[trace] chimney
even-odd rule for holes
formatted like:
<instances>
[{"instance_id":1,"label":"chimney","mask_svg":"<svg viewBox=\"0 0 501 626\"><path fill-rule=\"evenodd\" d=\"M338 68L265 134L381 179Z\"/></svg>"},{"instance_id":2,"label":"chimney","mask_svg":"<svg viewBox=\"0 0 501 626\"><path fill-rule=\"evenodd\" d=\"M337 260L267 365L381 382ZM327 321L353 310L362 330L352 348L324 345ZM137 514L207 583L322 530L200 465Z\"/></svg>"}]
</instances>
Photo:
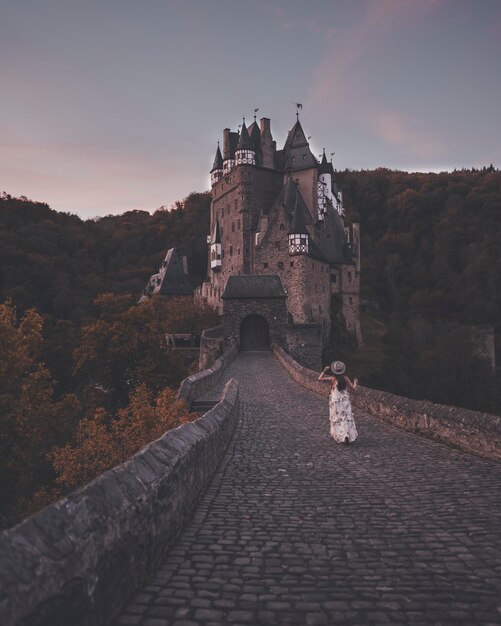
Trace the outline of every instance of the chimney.
<instances>
[{"instance_id":1,"label":"chimney","mask_svg":"<svg viewBox=\"0 0 501 626\"><path fill-rule=\"evenodd\" d=\"M225 128L223 132L223 160L230 159L231 159L231 149L230 134L230 130L229 128Z\"/></svg>"},{"instance_id":2,"label":"chimney","mask_svg":"<svg viewBox=\"0 0 501 626\"><path fill-rule=\"evenodd\" d=\"M264 117L260 119L260 125L262 146L263 162L263 166L267 168L274 168L274 143L271 132L271 122L269 118L264 118Z\"/></svg>"}]
</instances>

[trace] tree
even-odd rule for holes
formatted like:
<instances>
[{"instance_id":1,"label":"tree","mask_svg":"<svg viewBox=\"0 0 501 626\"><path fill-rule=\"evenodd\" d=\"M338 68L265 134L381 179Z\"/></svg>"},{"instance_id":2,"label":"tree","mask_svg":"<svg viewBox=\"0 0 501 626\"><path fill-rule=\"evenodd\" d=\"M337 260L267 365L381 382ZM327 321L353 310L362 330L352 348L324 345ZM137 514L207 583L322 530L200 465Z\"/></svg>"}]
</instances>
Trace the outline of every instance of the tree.
<instances>
[{"instance_id":1,"label":"tree","mask_svg":"<svg viewBox=\"0 0 501 626\"><path fill-rule=\"evenodd\" d=\"M75 396L67 395L55 400L53 382L50 373L40 359L42 348L42 317L34 310L30 310L18 321L15 309L9 301L0 306L0 391L0 515L2 524L7 524L21 513L34 492L52 478L52 469L46 458L47 451L66 438L71 424L78 418L79 404Z\"/></svg>"},{"instance_id":2,"label":"tree","mask_svg":"<svg viewBox=\"0 0 501 626\"><path fill-rule=\"evenodd\" d=\"M175 391L167 387L153 398L151 391L142 383L131 394L128 406L118 411L116 417L111 417L102 409L98 409L92 419L83 419L78 426L74 443L54 448L49 455L57 475L56 483L65 491L74 489L88 482L103 472L126 460L145 445L158 438L167 431L191 420L199 415L191 413L183 401L177 400Z\"/></svg>"}]
</instances>

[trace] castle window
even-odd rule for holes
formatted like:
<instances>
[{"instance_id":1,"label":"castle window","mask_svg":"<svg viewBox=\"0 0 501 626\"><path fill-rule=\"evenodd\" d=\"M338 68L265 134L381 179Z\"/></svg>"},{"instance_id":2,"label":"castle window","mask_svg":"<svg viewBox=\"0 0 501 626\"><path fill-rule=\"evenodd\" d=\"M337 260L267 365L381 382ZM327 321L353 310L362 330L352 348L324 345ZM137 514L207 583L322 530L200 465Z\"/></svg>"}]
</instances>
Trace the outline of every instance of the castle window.
<instances>
[{"instance_id":1,"label":"castle window","mask_svg":"<svg viewBox=\"0 0 501 626\"><path fill-rule=\"evenodd\" d=\"M335 274L331 274L331 281L332 283L336 283L337 281L337 275Z\"/></svg>"},{"instance_id":2,"label":"castle window","mask_svg":"<svg viewBox=\"0 0 501 626\"><path fill-rule=\"evenodd\" d=\"M239 246L238 248L238 253L239 257L241 253L241 250Z\"/></svg>"},{"instance_id":3,"label":"castle window","mask_svg":"<svg viewBox=\"0 0 501 626\"><path fill-rule=\"evenodd\" d=\"M222 212L222 217L224 217L224 208L223 206L221 210Z\"/></svg>"},{"instance_id":4,"label":"castle window","mask_svg":"<svg viewBox=\"0 0 501 626\"><path fill-rule=\"evenodd\" d=\"M233 247L234 246L230 245L230 256L234 255L233 254Z\"/></svg>"},{"instance_id":5,"label":"castle window","mask_svg":"<svg viewBox=\"0 0 501 626\"><path fill-rule=\"evenodd\" d=\"M290 266L291 268L294 267L294 261L290 261Z\"/></svg>"},{"instance_id":6,"label":"castle window","mask_svg":"<svg viewBox=\"0 0 501 626\"><path fill-rule=\"evenodd\" d=\"M352 274L350 270L348 273L348 279L351 283L352 278Z\"/></svg>"},{"instance_id":7,"label":"castle window","mask_svg":"<svg viewBox=\"0 0 501 626\"><path fill-rule=\"evenodd\" d=\"M268 268L268 263L266 262L264 263L263 264L263 268L266 269Z\"/></svg>"},{"instance_id":8,"label":"castle window","mask_svg":"<svg viewBox=\"0 0 501 626\"><path fill-rule=\"evenodd\" d=\"M241 223L240 219L238 219L237 224L237 228L239 231L241 227Z\"/></svg>"},{"instance_id":9,"label":"castle window","mask_svg":"<svg viewBox=\"0 0 501 626\"><path fill-rule=\"evenodd\" d=\"M236 223L232 222L232 226L231 228L232 232L235 232L235 224Z\"/></svg>"},{"instance_id":10,"label":"castle window","mask_svg":"<svg viewBox=\"0 0 501 626\"><path fill-rule=\"evenodd\" d=\"M235 211L238 207L238 202L239 201L235 200Z\"/></svg>"},{"instance_id":11,"label":"castle window","mask_svg":"<svg viewBox=\"0 0 501 626\"><path fill-rule=\"evenodd\" d=\"M224 260L225 252L224 254L224 250L223 248L221 255L222 253L222 257Z\"/></svg>"},{"instance_id":12,"label":"castle window","mask_svg":"<svg viewBox=\"0 0 501 626\"><path fill-rule=\"evenodd\" d=\"M282 232L284 229L284 225L282 222L279 227L279 228Z\"/></svg>"},{"instance_id":13,"label":"castle window","mask_svg":"<svg viewBox=\"0 0 501 626\"><path fill-rule=\"evenodd\" d=\"M278 269L282 269L283 271L284 267L284 263L282 262L278 262Z\"/></svg>"},{"instance_id":14,"label":"castle window","mask_svg":"<svg viewBox=\"0 0 501 626\"><path fill-rule=\"evenodd\" d=\"M319 307L319 314L322 314L322 308L320 304Z\"/></svg>"},{"instance_id":15,"label":"castle window","mask_svg":"<svg viewBox=\"0 0 501 626\"><path fill-rule=\"evenodd\" d=\"M280 243L279 241L275 241L274 244L275 250L280 250Z\"/></svg>"},{"instance_id":16,"label":"castle window","mask_svg":"<svg viewBox=\"0 0 501 626\"><path fill-rule=\"evenodd\" d=\"M353 304L353 298L351 297L349 297L349 304Z\"/></svg>"}]
</instances>

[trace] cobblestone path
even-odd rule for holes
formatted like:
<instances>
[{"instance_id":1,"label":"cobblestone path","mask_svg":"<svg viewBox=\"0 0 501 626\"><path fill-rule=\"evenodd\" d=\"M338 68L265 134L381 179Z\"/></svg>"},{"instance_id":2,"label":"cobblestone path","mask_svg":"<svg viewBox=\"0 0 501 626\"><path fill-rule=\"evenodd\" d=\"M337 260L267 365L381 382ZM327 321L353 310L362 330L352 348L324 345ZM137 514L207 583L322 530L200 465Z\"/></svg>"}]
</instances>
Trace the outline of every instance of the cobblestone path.
<instances>
[{"instance_id":1,"label":"cobblestone path","mask_svg":"<svg viewBox=\"0 0 501 626\"><path fill-rule=\"evenodd\" d=\"M294 384L269 353L242 353L230 367L227 375L240 380L242 412L237 432L224 461L189 524L150 583L131 600L117 623L147 626L271 625L356 624L500 624L501 618L501 464L479 459L445 446L392 428L365 414L355 413L360 438L351 447L338 444L329 438L327 400Z\"/></svg>"}]
</instances>

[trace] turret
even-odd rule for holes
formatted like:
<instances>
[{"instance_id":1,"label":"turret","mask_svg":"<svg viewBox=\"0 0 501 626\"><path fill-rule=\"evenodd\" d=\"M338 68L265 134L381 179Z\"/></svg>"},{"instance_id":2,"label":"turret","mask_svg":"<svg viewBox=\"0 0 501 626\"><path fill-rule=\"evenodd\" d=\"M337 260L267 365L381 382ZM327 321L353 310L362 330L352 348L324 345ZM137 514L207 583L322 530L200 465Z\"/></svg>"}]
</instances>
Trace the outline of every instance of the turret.
<instances>
[{"instance_id":1,"label":"turret","mask_svg":"<svg viewBox=\"0 0 501 626\"><path fill-rule=\"evenodd\" d=\"M211 185L213 186L223 175L223 160L221 152L219 146L219 141L218 144L214 160L213 166L211 170Z\"/></svg>"},{"instance_id":2,"label":"turret","mask_svg":"<svg viewBox=\"0 0 501 626\"><path fill-rule=\"evenodd\" d=\"M332 164L327 162L325 151L324 148L322 159L320 164L318 167L318 183L317 187L318 207L318 219L323 220L326 213L329 201L333 203L332 182Z\"/></svg>"},{"instance_id":3,"label":"turret","mask_svg":"<svg viewBox=\"0 0 501 626\"><path fill-rule=\"evenodd\" d=\"M235 153L235 165L246 164L251 165L255 165L255 151L253 148L249 134L245 124L245 118L242 125L238 143Z\"/></svg>"},{"instance_id":4,"label":"turret","mask_svg":"<svg viewBox=\"0 0 501 626\"><path fill-rule=\"evenodd\" d=\"M309 234L306 225L303 212L298 201L298 195L296 195L295 205L291 225L288 236L289 240L289 255L308 254L309 250Z\"/></svg>"},{"instance_id":5,"label":"turret","mask_svg":"<svg viewBox=\"0 0 501 626\"><path fill-rule=\"evenodd\" d=\"M221 259L221 241L219 223L216 218L216 221L210 244L210 264L212 271L216 272L220 271L222 262Z\"/></svg>"}]
</instances>

